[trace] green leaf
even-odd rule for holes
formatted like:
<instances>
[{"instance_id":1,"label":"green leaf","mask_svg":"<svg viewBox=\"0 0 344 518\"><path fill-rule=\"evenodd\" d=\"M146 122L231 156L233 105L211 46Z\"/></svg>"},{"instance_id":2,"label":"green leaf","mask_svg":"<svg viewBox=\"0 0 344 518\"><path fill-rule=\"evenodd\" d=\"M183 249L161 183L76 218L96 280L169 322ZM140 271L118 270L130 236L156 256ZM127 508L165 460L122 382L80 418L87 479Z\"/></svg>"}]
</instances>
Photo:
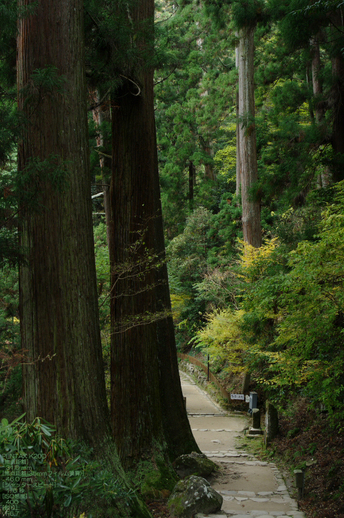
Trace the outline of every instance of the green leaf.
<instances>
[{"instance_id":1,"label":"green leaf","mask_svg":"<svg viewBox=\"0 0 344 518\"><path fill-rule=\"evenodd\" d=\"M72 499L72 495L71 494L65 499L64 503L64 507L69 507L71 503Z\"/></svg>"}]
</instances>

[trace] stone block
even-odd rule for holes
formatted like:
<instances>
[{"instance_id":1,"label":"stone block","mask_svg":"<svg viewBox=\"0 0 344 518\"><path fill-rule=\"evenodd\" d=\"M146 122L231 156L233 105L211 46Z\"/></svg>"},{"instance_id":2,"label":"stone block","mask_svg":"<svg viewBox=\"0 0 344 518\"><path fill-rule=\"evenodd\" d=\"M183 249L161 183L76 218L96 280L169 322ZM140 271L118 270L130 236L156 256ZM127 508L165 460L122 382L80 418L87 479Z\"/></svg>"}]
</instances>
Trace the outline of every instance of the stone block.
<instances>
[{"instance_id":1,"label":"stone block","mask_svg":"<svg viewBox=\"0 0 344 518\"><path fill-rule=\"evenodd\" d=\"M265 435L264 437L265 445L267 445L275 438L278 433L279 428L278 413L277 409L268 401L266 402L265 425Z\"/></svg>"}]
</instances>

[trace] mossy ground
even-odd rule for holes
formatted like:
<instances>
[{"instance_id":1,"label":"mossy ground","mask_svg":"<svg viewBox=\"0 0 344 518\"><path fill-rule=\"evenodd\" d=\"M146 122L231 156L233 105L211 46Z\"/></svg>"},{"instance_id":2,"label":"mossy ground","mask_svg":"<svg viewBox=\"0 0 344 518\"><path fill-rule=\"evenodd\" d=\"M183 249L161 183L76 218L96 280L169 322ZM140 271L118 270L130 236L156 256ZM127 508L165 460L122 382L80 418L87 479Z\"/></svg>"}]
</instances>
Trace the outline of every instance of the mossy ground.
<instances>
[{"instance_id":1,"label":"mossy ground","mask_svg":"<svg viewBox=\"0 0 344 518\"><path fill-rule=\"evenodd\" d=\"M135 469L127 473L135 488L140 494L144 500L150 500L153 498L167 498L179 479L171 464L162 453L158 453L153 458L140 461Z\"/></svg>"}]
</instances>

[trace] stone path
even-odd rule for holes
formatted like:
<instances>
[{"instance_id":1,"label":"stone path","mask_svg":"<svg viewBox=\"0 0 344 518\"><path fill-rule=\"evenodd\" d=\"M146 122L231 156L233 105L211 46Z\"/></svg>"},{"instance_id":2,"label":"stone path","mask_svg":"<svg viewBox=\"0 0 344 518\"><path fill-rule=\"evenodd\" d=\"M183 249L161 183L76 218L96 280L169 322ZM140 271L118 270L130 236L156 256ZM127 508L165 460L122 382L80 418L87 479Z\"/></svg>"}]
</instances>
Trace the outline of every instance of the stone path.
<instances>
[{"instance_id":1,"label":"stone path","mask_svg":"<svg viewBox=\"0 0 344 518\"><path fill-rule=\"evenodd\" d=\"M244 437L244 429L248 427L250 422L245 415L228 414L212 401L208 395L197 386L189 376L181 371L181 378L183 393L186 398L186 406L192 430L200 450L221 467L220 474L215 476L210 482L213 488L223 496L222 510L215 514L205 515L198 513L195 518L272 518L305 518L304 512L298 511L298 503L290 497L282 476L276 466L272 463L259 461L245 451L238 450L236 446L238 437Z\"/></svg>"}]
</instances>

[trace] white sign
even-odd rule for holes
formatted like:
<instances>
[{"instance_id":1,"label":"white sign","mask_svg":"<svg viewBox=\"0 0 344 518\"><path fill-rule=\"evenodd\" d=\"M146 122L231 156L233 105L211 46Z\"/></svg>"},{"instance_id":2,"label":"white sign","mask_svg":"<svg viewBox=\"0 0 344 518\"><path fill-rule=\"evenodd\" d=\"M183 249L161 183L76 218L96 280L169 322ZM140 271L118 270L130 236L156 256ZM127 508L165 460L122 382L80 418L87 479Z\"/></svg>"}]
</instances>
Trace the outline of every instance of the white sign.
<instances>
[{"instance_id":1,"label":"white sign","mask_svg":"<svg viewBox=\"0 0 344 518\"><path fill-rule=\"evenodd\" d=\"M246 403L250 403L250 396L248 395L245 396L245 401Z\"/></svg>"},{"instance_id":2,"label":"white sign","mask_svg":"<svg viewBox=\"0 0 344 518\"><path fill-rule=\"evenodd\" d=\"M245 400L245 395L243 394L231 394L231 400Z\"/></svg>"}]
</instances>

